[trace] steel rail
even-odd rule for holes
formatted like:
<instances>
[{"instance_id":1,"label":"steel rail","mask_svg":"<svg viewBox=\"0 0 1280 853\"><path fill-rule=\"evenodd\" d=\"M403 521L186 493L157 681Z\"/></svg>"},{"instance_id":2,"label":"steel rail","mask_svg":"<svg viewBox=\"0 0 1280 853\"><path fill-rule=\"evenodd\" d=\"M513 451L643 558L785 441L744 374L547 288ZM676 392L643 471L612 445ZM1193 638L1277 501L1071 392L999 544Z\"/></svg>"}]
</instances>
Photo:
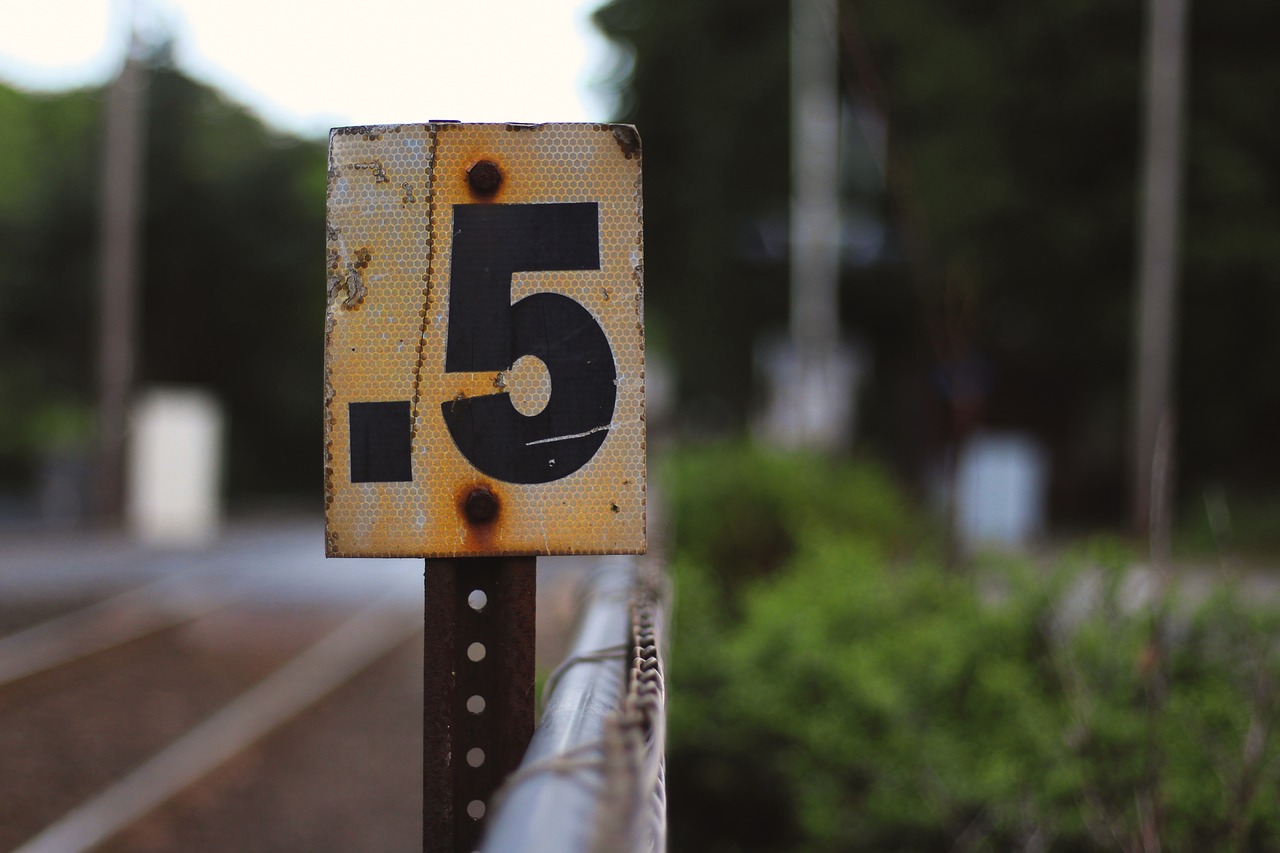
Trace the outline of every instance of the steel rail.
<instances>
[{"instance_id":1,"label":"steel rail","mask_svg":"<svg viewBox=\"0 0 1280 853\"><path fill-rule=\"evenodd\" d=\"M122 778L76 808L18 848L14 853L82 853L99 845L333 691L422 630L420 615L397 607L386 607L388 596L353 617Z\"/></svg>"},{"instance_id":2,"label":"steel rail","mask_svg":"<svg viewBox=\"0 0 1280 853\"><path fill-rule=\"evenodd\" d=\"M0 638L0 686L49 670L212 613L233 603L230 596L212 591L209 584L195 585L197 568L172 575L69 612Z\"/></svg>"}]
</instances>

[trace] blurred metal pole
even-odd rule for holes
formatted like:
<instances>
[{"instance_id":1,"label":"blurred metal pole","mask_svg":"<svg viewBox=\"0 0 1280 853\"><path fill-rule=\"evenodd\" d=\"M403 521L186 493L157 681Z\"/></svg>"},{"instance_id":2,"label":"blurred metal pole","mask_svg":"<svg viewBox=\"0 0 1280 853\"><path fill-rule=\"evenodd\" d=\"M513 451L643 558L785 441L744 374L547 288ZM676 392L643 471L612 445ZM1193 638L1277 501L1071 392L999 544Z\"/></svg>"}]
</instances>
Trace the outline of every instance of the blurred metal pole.
<instances>
[{"instance_id":1,"label":"blurred metal pole","mask_svg":"<svg viewBox=\"0 0 1280 853\"><path fill-rule=\"evenodd\" d=\"M790 233L791 312L789 329L804 369L823 364L835 348L839 336L838 299L839 223L838 172L840 105L838 92L837 11L835 0L791 0L791 48L792 191Z\"/></svg>"},{"instance_id":2,"label":"blurred metal pole","mask_svg":"<svg viewBox=\"0 0 1280 853\"><path fill-rule=\"evenodd\" d=\"M1188 0L1150 0L1147 42L1147 88L1139 268L1138 322L1135 358L1132 464L1132 521L1137 531L1145 532L1153 526L1153 507L1165 514L1171 511L1172 484L1166 459L1159 462L1165 473L1162 496L1153 494L1153 473L1156 469L1157 438L1162 420L1172 420L1175 407L1173 381L1177 319L1178 242L1181 195L1185 36ZM1160 519L1154 526L1162 527L1167 519Z\"/></svg>"},{"instance_id":3,"label":"blurred metal pole","mask_svg":"<svg viewBox=\"0 0 1280 853\"><path fill-rule=\"evenodd\" d=\"M136 326L142 185L145 144L144 106L145 72L138 57L136 33L132 33L124 66L107 91L105 106L105 128L102 159L101 214L99 227L98 386L97 440L98 456L95 489L95 515L100 523L119 524L123 511L124 447L129 401L135 375Z\"/></svg>"}]
</instances>

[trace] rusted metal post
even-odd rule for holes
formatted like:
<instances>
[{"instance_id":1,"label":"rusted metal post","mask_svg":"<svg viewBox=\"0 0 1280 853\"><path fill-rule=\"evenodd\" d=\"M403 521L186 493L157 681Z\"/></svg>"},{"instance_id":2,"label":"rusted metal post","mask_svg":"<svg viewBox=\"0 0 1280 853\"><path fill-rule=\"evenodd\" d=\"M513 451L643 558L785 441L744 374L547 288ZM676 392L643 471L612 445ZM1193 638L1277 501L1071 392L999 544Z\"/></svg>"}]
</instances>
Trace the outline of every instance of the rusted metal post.
<instances>
[{"instance_id":1,"label":"rusted metal post","mask_svg":"<svg viewBox=\"0 0 1280 853\"><path fill-rule=\"evenodd\" d=\"M536 557L478 557L426 560L425 581L424 710L424 851L431 853L469 853L477 849L484 816L497 789L521 761L534 729L534 660L536 600Z\"/></svg>"}]
</instances>

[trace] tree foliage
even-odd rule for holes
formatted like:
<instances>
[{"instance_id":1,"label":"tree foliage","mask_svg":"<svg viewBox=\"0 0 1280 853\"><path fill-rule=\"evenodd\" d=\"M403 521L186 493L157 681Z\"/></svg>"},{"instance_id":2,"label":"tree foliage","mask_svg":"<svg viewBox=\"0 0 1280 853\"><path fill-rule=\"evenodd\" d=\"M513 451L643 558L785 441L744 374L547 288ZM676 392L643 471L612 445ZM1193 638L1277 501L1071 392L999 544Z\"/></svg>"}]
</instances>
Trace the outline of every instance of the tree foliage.
<instances>
[{"instance_id":1,"label":"tree foliage","mask_svg":"<svg viewBox=\"0 0 1280 853\"><path fill-rule=\"evenodd\" d=\"M970 353L990 368L983 418L989 427L1031 429L1054 449L1055 508L1077 518L1117 518L1121 508L1133 344L1144 6L1139 0L1068 0L1032 5L994 1L960 4L937 0L846 0L841 5L841 78L851 115L881 114L888 122L887 170L881 181L845 186L846 206L878 215L891 229L889 248L872 266L844 270L841 320L872 345L876 369L864 409L871 438L894 458L916 465L931 455L948 422L935 374ZM784 265L748 263L740 245L745 224L786 214L788 136L786 4L703 0L670 6L647 0L611 0L597 16L603 28L635 57L622 104L645 138L650 301L680 363L686 407L717 396L732 398L735 412L747 409L749 343L762 330L779 324L786 309ZM1250 487L1273 486L1280 474L1280 451L1270 438L1280 427L1280 352L1266 325L1280 314L1280 263L1274 238L1280 201L1280 161L1275 158L1277 126L1266 107L1279 75L1264 34L1280 25L1280 9L1259 0L1192 5L1178 394L1183 473L1189 486L1220 479Z\"/></svg>"},{"instance_id":2,"label":"tree foliage","mask_svg":"<svg viewBox=\"0 0 1280 853\"><path fill-rule=\"evenodd\" d=\"M704 425L742 417L750 391L753 334L785 317L787 296L782 268L750 264L741 257L746 228L758 218L783 214L789 177L786 100L787 86L786 5L768 0L663 4L646 0L623 0L605 5L596 15L605 32L626 43L634 63L623 101L629 104L625 118L638 124L645 151L646 307L652 338L675 358L685 401L695 408L693 419Z\"/></svg>"},{"instance_id":3,"label":"tree foliage","mask_svg":"<svg viewBox=\"0 0 1280 853\"><path fill-rule=\"evenodd\" d=\"M37 442L73 440L87 427L87 395L92 375L92 284L94 271L90 254L95 226L96 166L93 161L98 133L98 93L82 92L40 98L0 87L0 256L3 260L0 294L0 412L0 452L4 471L12 477L20 475L26 452Z\"/></svg>"},{"instance_id":4,"label":"tree foliage","mask_svg":"<svg viewBox=\"0 0 1280 853\"><path fill-rule=\"evenodd\" d=\"M213 387L229 409L231 485L240 492L308 491L317 495L320 478L320 416L324 282L322 246L326 159L324 143L292 139L274 132L217 93L171 70L160 70L152 81L143 328L143 379L156 382L195 382Z\"/></svg>"},{"instance_id":5,"label":"tree foliage","mask_svg":"<svg viewBox=\"0 0 1280 853\"><path fill-rule=\"evenodd\" d=\"M318 492L321 380L325 155L323 143L290 138L268 129L257 118L169 66L160 51L148 70L145 102L147 130L140 297L139 383L195 383L212 389L226 406L229 422L230 487L236 495ZM103 93L98 89L39 96L0 87L0 321L0 473L11 486L31 477L34 456L60 442L87 442L94 396L96 265Z\"/></svg>"}]
</instances>

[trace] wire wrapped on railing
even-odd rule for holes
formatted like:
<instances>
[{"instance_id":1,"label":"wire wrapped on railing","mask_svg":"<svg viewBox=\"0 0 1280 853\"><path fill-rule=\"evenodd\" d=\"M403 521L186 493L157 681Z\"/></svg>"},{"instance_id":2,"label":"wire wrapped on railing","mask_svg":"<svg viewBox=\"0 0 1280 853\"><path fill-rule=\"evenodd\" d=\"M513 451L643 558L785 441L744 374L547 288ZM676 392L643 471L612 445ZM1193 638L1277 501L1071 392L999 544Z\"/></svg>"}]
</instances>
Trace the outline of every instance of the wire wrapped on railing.
<instances>
[{"instance_id":1,"label":"wire wrapped on railing","mask_svg":"<svg viewBox=\"0 0 1280 853\"><path fill-rule=\"evenodd\" d=\"M625 849L636 851L660 851L665 849L666 808L665 793L665 677L661 651L663 605L668 597L665 579L651 564L638 569L630 607L633 656L630 664L628 690L620 710L606 718L603 748L605 784L591 850L595 853L617 850L620 839L625 841Z\"/></svg>"},{"instance_id":2,"label":"wire wrapped on railing","mask_svg":"<svg viewBox=\"0 0 1280 853\"><path fill-rule=\"evenodd\" d=\"M662 655L668 587L661 570L651 564L631 558L601 560L583 602L578 633L569 655L548 680L544 689L545 711L521 767L507 781L495 802L482 848L487 851L583 851L664 851L666 828L664 760L665 728L665 688Z\"/></svg>"}]
</instances>

